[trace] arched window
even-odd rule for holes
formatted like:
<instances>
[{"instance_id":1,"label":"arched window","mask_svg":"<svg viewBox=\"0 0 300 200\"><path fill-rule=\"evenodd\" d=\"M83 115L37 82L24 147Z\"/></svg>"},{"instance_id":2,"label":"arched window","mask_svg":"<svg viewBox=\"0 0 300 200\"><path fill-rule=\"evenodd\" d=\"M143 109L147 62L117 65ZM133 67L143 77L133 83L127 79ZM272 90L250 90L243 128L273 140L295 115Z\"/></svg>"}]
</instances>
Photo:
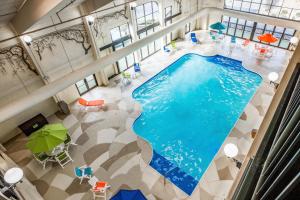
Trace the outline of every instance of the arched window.
<instances>
[{"instance_id":1,"label":"arched window","mask_svg":"<svg viewBox=\"0 0 300 200\"><path fill-rule=\"evenodd\" d=\"M135 13L137 28L137 34L139 38L140 39L141 39L154 32L158 30L160 25L159 20L159 12L158 3L154 1L153 1L140 5L135 8ZM152 42L145 46L140 49L142 59L145 59L159 50L160 50L160 40L156 40L155 42Z\"/></svg>"}]
</instances>

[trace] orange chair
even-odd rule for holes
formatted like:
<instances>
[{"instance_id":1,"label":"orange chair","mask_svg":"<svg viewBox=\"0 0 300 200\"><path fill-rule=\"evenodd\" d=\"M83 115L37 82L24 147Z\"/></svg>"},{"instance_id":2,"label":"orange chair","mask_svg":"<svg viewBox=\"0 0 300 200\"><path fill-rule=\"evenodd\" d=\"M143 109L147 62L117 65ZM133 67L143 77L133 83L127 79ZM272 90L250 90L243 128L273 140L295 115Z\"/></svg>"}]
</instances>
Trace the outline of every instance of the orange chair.
<instances>
[{"instance_id":1,"label":"orange chair","mask_svg":"<svg viewBox=\"0 0 300 200\"><path fill-rule=\"evenodd\" d=\"M82 98L78 98L80 99L78 100L79 104L86 107L93 106L97 106L101 108L104 106L104 100L96 100L88 101Z\"/></svg>"},{"instance_id":2,"label":"orange chair","mask_svg":"<svg viewBox=\"0 0 300 200\"><path fill-rule=\"evenodd\" d=\"M110 186L109 184L108 186L108 183L103 181L100 181L96 182L94 186L91 190L93 192L93 196L95 200L97 197L104 198L102 199L106 200L107 196L106 192L108 188L109 190Z\"/></svg>"}]
</instances>

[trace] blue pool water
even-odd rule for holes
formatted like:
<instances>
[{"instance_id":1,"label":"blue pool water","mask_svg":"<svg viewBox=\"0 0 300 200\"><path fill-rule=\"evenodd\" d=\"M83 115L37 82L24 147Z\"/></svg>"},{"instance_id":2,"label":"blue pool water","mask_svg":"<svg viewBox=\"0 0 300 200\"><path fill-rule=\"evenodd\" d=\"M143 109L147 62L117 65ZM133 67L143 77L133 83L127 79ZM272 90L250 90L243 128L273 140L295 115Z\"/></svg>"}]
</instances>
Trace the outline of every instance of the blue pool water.
<instances>
[{"instance_id":1,"label":"blue pool water","mask_svg":"<svg viewBox=\"0 0 300 200\"><path fill-rule=\"evenodd\" d=\"M138 88L133 92L133 96L137 101L141 103L143 111L141 115L134 123L133 128L136 133L151 143L154 151L152 160L150 165L185 192L191 194L202 176L247 104L261 82L262 78L258 75L243 68L240 61L235 60L218 55L210 57L205 57L195 54L186 54Z\"/></svg>"}]
</instances>

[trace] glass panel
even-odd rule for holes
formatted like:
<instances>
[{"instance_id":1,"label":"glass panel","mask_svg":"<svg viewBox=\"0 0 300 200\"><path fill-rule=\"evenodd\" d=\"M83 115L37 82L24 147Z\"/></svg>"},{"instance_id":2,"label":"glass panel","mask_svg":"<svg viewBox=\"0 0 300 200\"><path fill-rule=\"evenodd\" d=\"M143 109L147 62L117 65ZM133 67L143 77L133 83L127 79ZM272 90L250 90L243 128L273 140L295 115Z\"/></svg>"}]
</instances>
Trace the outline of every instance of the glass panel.
<instances>
[{"instance_id":1,"label":"glass panel","mask_svg":"<svg viewBox=\"0 0 300 200\"><path fill-rule=\"evenodd\" d=\"M237 25L237 27L236 31L235 36L240 37L242 37L243 31L243 27L245 26Z\"/></svg>"},{"instance_id":2,"label":"glass panel","mask_svg":"<svg viewBox=\"0 0 300 200\"><path fill-rule=\"evenodd\" d=\"M157 12L153 13L153 23L159 22L159 14L160 13Z\"/></svg>"},{"instance_id":3,"label":"glass panel","mask_svg":"<svg viewBox=\"0 0 300 200\"><path fill-rule=\"evenodd\" d=\"M129 54L126 58L127 58L127 61L129 68L131 65L132 67L135 61L134 58L134 55L133 54Z\"/></svg>"},{"instance_id":4,"label":"glass panel","mask_svg":"<svg viewBox=\"0 0 300 200\"><path fill-rule=\"evenodd\" d=\"M270 12L269 15L271 16L278 17L280 11L280 7L271 6Z\"/></svg>"},{"instance_id":5,"label":"glass panel","mask_svg":"<svg viewBox=\"0 0 300 200\"><path fill-rule=\"evenodd\" d=\"M121 38L120 31L119 32L119 27L118 27L111 29L110 34L111 32L112 41L115 41Z\"/></svg>"},{"instance_id":6,"label":"glass panel","mask_svg":"<svg viewBox=\"0 0 300 200\"><path fill-rule=\"evenodd\" d=\"M230 20L231 23L237 23L237 18L231 17Z\"/></svg>"},{"instance_id":7,"label":"glass panel","mask_svg":"<svg viewBox=\"0 0 300 200\"><path fill-rule=\"evenodd\" d=\"M250 12L254 13L258 13L260 5L260 4L255 3L251 3Z\"/></svg>"},{"instance_id":8,"label":"glass panel","mask_svg":"<svg viewBox=\"0 0 300 200\"><path fill-rule=\"evenodd\" d=\"M144 6L145 11L145 15L148 15L152 13L152 4L150 1L149 3L145 3Z\"/></svg>"},{"instance_id":9,"label":"glass panel","mask_svg":"<svg viewBox=\"0 0 300 200\"><path fill-rule=\"evenodd\" d=\"M294 29L290 29L288 28L285 30L285 34L294 35L295 30Z\"/></svg>"},{"instance_id":10,"label":"glass panel","mask_svg":"<svg viewBox=\"0 0 300 200\"><path fill-rule=\"evenodd\" d=\"M85 78L87 82L88 81L94 80L94 75L91 75Z\"/></svg>"},{"instance_id":11,"label":"glass panel","mask_svg":"<svg viewBox=\"0 0 300 200\"><path fill-rule=\"evenodd\" d=\"M279 47L281 47L287 49L289 45L289 40L281 40Z\"/></svg>"},{"instance_id":12,"label":"glass panel","mask_svg":"<svg viewBox=\"0 0 300 200\"><path fill-rule=\"evenodd\" d=\"M165 9L165 18L172 16L172 7L170 6L166 8Z\"/></svg>"},{"instance_id":13,"label":"glass panel","mask_svg":"<svg viewBox=\"0 0 300 200\"><path fill-rule=\"evenodd\" d=\"M270 11L270 5L261 5L259 13L263 15L268 15Z\"/></svg>"},{"instance_id":14,"label":"glass panel","mask_svg":"<svg viewBox=\"0 0 300 200\"><path fill-rule=\"evenodd\" d=\"M291 15L290 19L296 20L300 20L300 10L293 10Z\"/></svg>"},{"instance_id":15,"label":"glass panel","mask_svg":"<svg viewBox=\"0 0 300 200\"><path fill-rule=\"evenodd\" d=\"M154 42L150 43L148 45L149 50L149 54L153 54L155 51Z\"/></svg>"},{"instance_id":16,"label":"glass panel","mask_svg":"<svg viewBox=\"0 0 300 200\"><path fill-rule=\"evenodd\" d=\"M254 23L253 21L247 21L246 23L246 27L247 26L253 27Z\"/></svg>"},{"instance_id":17,"label":"glass panel","mask_svg":"<svg viewBox=\"0 0 300 200\"><path fill-rule=\"evenodd\" d=\"M138 18L137 21L138 29L141 29L145 27L145 17L140 17L142 18Z\"/></svg>"},{"instance_id":18,"label":"glass panel","mask_svg":"<svg viewBox=\"0 0 300 200\"><path fill-rule=\"evenodd\" d=\"M273 4L271 5L282 6L283 2L283 0L273 0L272 3Z\"/></svg>"},{"instance_id":19,"label":"glass panel","mask_svg":"<svg viewBox=\"0 0 300 200\"><path fill-rule=\"evenodd\" d=\"M95 87L97 84L94 78L92 80L88 81L87 82L88 86L90 89Z\"/></svg>"},{"instance_id":20,"label":"glass panel","mask_svg":"<svg viewBox=\"0 0 300 200\"><path fill-rule=\"evenodd\" d=\"M158 12L158 8L159 10L157 2L152 2L152 6L153 12Z\"/></svg>"},{"instance_id":21,"label":"glass panel","mask_svg":"<svg viewBox=\"0 0 300 200\"><path fill-rule=\"evenodd\" d=\"M265 29L265 33L272 33L274 28L274 26L272 25L266 25Z\"/></svg>"},{"instance_id":22,"label":"glass panel","mask_svg":"<svg viewBox=\"0 0 300 200\"><path fill-rule=\"evenodd\" d=\"M146 32L143 32L139 34L139 38L141 39L145 37L146 37Z\"/></svg>"},{"instance_id":23,"label":"glass panel","mask_svg":"<svg viewBox=\"0 0 300 200\"><path fill-rule=\"evenodd\" d=\"M147 15L145 19L146 19L146 26L152 25L153 23L153 18L152 14L148 15Z\"/></svg>"},{"instance_id":24,"label":"glass panel","mask_svg":"<svg viewBox=\"0 0 300 200\"><path fill-rule=\"evenodd\" d=\"M236 10L240 10L242 3L241 1L235 0L233 4L233 9Z\"/></svg>"},{"instance_id":25,"label":"glass panel","mask_svg":"<svg viewBox=\"0 0 300 200\"><path fill-rule=\"evenodd\" d=\"M148 50L147 46L145 46L141 48L142 58L146 58L148 55Z\"/></svg>"},{"instance_id":26,"label":"glass panel","mask_svg":"<svg viewBox=\"0 0 300 200\"><path fill-rule=\"evenodd\" d=\"M118 63L119 70L120 72L126 70L127 69L127 65L126 60L127 59L123 58L119 60Z\"/></svg>"},{"instance_id":27,"label":"glass panel","mask_svg":"<svg viewBox=\"0 0 300 200\"><path fill-rule=\"evenodd\" d=\"M282 8L279 15L280 18L289 18L290 14L291 14L292 9L286 8Z\"/></svg>"},{"instance_id":28,"label":"glass panel","mask_svg":"<svg viewBox=\"0 0 300 200\"><path fill-rule=\"evenodd\" d=\"M124 37L130 35L128 24L124 24L120 26L121 36L122 37Z\"/></svg>"},{"instance_id":29,"label":"glass panel","mask_svg":"<svg viewBox=\"0 0 300 200\"><path fill-rule=\"evenodd\" d=\"M225 8L232 8L233 0L225 0Z\"/></svg>"},{"instance_id":30,"label":"glass panel","mask_svg":"<svg viewBox=\"0 0 300 200\"><path fill-rule=\"evenodd\" d=\"M84 80L81 80L77 82L76 85L76 86L80 87L85 85L85 84Z\"/></svg>"},{"instance_id":31,"label":"glass panel","mask_svg":"<svg viewBox=\"0 0 300 200\"><path fill-rule=\"evenodd\" d=\"M86 85L78 87L77 87L80 94L82 94L88 91L88 87L87 89Z\"/></svg>"},{"instance_id":32,"label":"glass panel","mask_svg":"<svg viewBox=\"0 0 300 200\"><path fill-rule=\"evenodd\" d=\"M250 2L243 2L242 4L241 11L248 12L249 12L250 8Z\"/></svg>"},{"instance_id":33,"label":"glass panel","mask_svg":"<svg viewBox=\"0 0 300 200\"><path fill-rule=\"evenodd\" d=\"M139 18L144 16L144 10L143 5L139 6L138 6L135 8L136 12L136 17Z\"/></svg>"},{"instance_id":34,"label":"glass panel","mask_svg":"<svg viewBox=\"0 0 300 200\"><path fill-rule=\"evenodd\" d=\"M155 41L155 49L156 51L160 50L161 46L161 39L159 39Z\"/></svg>"},{"instance_id":35,"label":"glass panel","mask_svg":"<svg viewBox=\"0 0 300 200\"><path fill-rule=\"evenodd\" d=\"M275 30L275 32L282 33L283 33L284 29L283 27L276 27Z\"/></svg>"},{"instance_id":36,"label":"glass panel","mask_svg":"<svg viewBox=\"0 0 300 200\"><path fill-rule=\"evenodd\" d=\"M125 41L124 40L124 45L125 47L129 45L130 43L131 45L131 40L129 39Z\"/></svg>"},{"instance_id":37,"label":"glass panel","mask_svg":"<svg viewBox=\"0 0 300 200\"><path fill-rule=\"evenodd\" d=\"M245 24L245 20L243 19L238 19L238 24L240 25L244 25Z\"/></svg>"},{"instance_id":38,"label":"glass panel","mask_svg":"<svg viewBox=\"0 0 300 200\"><path fill-rule=\"evenodd\" d=\"M123 43L119 43L114 46L115 50L117 50L123 48Z\"/></svg>"},{"instance_id":39,"label":"glass panel","mask_svg":"<svg viewBox=\"0 0 300 200\"><path fill-rule=\"evenodd\" d=\"M248 39L250 39L251 33L252 32L244 31L243 38Z\"/></svg>"}]
</instances>

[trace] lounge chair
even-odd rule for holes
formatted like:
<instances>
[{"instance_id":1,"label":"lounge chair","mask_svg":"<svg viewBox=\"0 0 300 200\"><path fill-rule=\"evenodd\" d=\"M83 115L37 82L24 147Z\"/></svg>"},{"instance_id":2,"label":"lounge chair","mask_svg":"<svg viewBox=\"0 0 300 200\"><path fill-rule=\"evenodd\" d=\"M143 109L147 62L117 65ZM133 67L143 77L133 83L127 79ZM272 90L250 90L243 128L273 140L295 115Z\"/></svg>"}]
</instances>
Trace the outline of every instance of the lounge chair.
<instances>
[{"instance_id":1,"label":"lounge chair","mask_svg":"<svg viewBox=\"0 0 300 200\"><path fill-rule=\"evenodd\" d=\"M92 177L93 171L91 167L75 167L74 170L75 176L79 178L80 180L80 184L81 184L84 178L89 179L93 178Z\"/></svg>"},{"instance_id":2,"label":"lounge chair","mask_svg":"<svg viewBox=\"0 0 300 200\"><path fill-rule=\"evenodd\" d=\"M131 74L128 72L123 72L125 71L121 72L122 80L121 81L124 86L129 85L131 82Z\"/></svg>"},{"instance_id":3,"label":"lounge chair","mask_svg":"<svg viewBox=\"0 0 300 200\"><path fill-rule=\"evenodd\" d=\"M99 197L104 199L105 200L107 199L107 195L106 193L107 189L109 189L111 187L107 182L103 181L97 181L99 180L95 177L93 177L89 180L89 184L92 185L92 189L91 190L93 193L93 198L95 199Z\"/></svg>"},{"instance_id":4,"label":"lounge chair","mask_svg":"<svg viewBox=\"0 0 300 200\"><path fill-rule=\"evenodd\" d=\"M176 42L175 41L171 41L171 43L170 43L173 50L176 50L177 49L176 44Z\"/></svg>"},{"instance_id":5,"label":"lounge chair","mask_svg":"<svg viewBox=\"0 0 300 200\"><path fill-rule=\"evenodd\" d=\"M63 168L65 168L63 167L69 163L69 162L73 162L73 159L72 159L67 151L64 151L55 156L55 159L58 164L59 162L59 165Z\"/></svg>"},{"instance_id":6,"label":"lounge chair","mask_svg":"<svg viewBox=\"0 0 300 200\"><path fill-rule=\"evenodd\" d=\"M78 101L80 105L87 107L95 106L101 108L103 108L104 104L104 100L96 100L88 101L82 98L78 98L80 99Z\"/></svg>"},{"instance_id":7,"label":"lounge chair","mask_svg":"<svg viewBox=\"0 0 300 200\"><path fill-rule=\"evenodd\" d=\"M235 36L231 36L231 42L232 44L236 44L236 37Z\"/></svg>"},{"instance_id":8,"label":"lounge chair","mask_svg":"<svg viewBox=\"0 0 300 200\"><path fill-rule=\"evenodd\" d=\"M198 40L195 33L193 32L191 32L190 37L191 35L191 40L193 44L197 44L198 42Z\"/></svg>"},{"instance_id":9,"label":"lounge chair","mask_svg":"<svg viewBox=\"0 0 300 200\"><path fill-rule=\"evenodd\" d=\"M34 153L33 155L36 161L40 163L43 167L44 170L46 167L46 165L50 158L47 154L43 153Z\"/></svg>"},{"instance_id":10,"label":"lounge chair","mask_svg":"<svg viewBox=\"0 0 300 200\"><path fill-rule=\"evenodd\" d=\"M165 46L163 48L164 52L169 54L170 52L171 54L171 50Z\"/></svg>"}]
</instances>

